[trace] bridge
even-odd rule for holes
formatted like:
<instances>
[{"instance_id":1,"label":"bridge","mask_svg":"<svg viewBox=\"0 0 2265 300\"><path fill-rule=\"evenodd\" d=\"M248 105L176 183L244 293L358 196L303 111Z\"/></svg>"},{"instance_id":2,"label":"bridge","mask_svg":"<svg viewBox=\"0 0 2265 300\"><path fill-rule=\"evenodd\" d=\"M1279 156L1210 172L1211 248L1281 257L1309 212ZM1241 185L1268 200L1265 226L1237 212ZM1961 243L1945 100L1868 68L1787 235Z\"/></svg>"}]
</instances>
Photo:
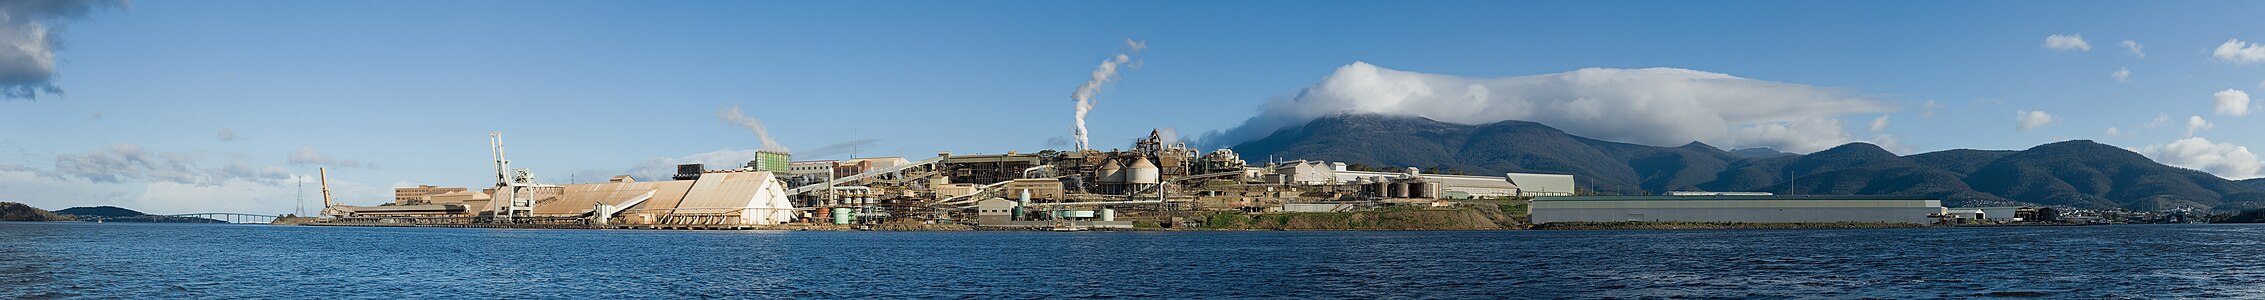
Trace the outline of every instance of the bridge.
<instances>
[{"instance_id":1,"label":"bridge","mask_svg":"<svg viewBox=\"0 0 2265 300\"><path fill-rule=\"evenodd\" d=\"M200 213L192 213L164 215L171 217L181 217L200 218L224 221L230 223L270 223L281 216L277 215L268 215L241 213L219 212L204 212Z\"/></svg>"}]
</instances>

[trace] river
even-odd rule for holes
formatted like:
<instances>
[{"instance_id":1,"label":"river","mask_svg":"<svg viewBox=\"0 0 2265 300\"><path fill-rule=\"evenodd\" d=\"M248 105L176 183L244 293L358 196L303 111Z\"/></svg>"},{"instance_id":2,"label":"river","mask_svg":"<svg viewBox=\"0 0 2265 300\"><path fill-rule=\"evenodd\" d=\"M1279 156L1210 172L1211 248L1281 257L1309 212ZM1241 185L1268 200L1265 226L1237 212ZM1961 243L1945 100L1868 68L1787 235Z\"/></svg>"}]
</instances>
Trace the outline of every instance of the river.
<instances>
[{"instance_id":1,"label":"river","mask_svg":"<svg viewBox=\"0 0 2265 300\"><path fill-rule=\"evenodd\" d=\"M1159 232L765 232L308 227L251 225L0 222L0 298L478 298L1091 298L1114 297L1205 298L1957 298L2016 296L2055 298L2236 298L2265 296L2265 225L2162 225L1977 228L1785 230L1630 231Z\"/></svg>"}]
</instances>

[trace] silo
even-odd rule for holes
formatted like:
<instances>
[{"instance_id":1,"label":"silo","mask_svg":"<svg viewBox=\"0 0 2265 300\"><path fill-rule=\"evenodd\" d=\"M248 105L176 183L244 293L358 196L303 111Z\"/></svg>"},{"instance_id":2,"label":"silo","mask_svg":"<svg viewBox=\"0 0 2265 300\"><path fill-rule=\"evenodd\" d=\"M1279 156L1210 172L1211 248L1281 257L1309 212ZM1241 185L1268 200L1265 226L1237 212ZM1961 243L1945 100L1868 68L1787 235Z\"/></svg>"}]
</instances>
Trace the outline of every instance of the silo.
<instances>
[{"instance_id":1,"label":"silo","mask_svg":"<svg viewBox=\"0 0 2265 300\"><path fill-rule=\"evenodd\" d=\"M1381 176L1372 176L1370 180L1371 186L1369 196L1376 197L1385 197L1389 195L1389 187L1390 183Z\"/></svg>"},{"instance_id":2,"label":"silo","mask_svg":"<svg viewBox=\"0 0 2265 300\"><path fill-rule=\"evenodd\" d=\"M1414 198L1431 198L1431 192L1429 189L1433 184L1424 181L1419 178L1419 179L1410 180L1409 185L1409 197Z\"/></svg>"},{"instance_id":3,"label":"silo","mask_svg":"<svg viewBox=\"0 0 2265 300\"><path fill-rule=\"evenodd\" d=\"M1095 176L1098 184L1098 192L1105 194L1115 194L1120 190L1124 182L1124 175L1122 169L1115 159L1106 159L1102 161L1099 173Z\"/></svg>"},{"instance_id":4,"label":"silo","mask_svg":"<svg viewBox=\"0 0 2265 300\"><path fill-rule=\"evenodd\" d=\"M1129 168L1125 172L1127 175L1126 182L1130 184L1139 185L1151 185L1158 184L1160 180L1160 170L1157 166L1146 159L1136 158Z\"/></svg>"},{"instance_id":5,"label":"silo","mask_svg":"<svg viewBox=\"0 0 2265 300\"><path fill-rule=\"evenodd\" d=\"M1388 197L1397 198L1409 198L1409 183L1402 181L1404 182L1395 182L1391 184L1391 195Z\"/></svg>"},{"instance_id":6,"label":"silo","mask_svg":"<svg viewBox=\"0 0 2265 300\"><path fill-rule=\"evenodd\" d=\"M1124 178L1121 173L1122 169L1119 165L1116 160L1112 159L1102 161L1100 169L1096 177L1097 182L1104 184L1118 183L1122 183Z\"/></svg>"},{"instance_id":7,"label":"silo","mask_svg":"<svg viewBox=\"0 0 2265 300\"><path fill-rule=\"evenodd\" d=\"M1162 177L1162 168L1155 168L1155 164L1148 164L1148 159L1142 159L1142 157L1132 157L1132 166L1126 169L1126 193L1139 193L1139 191L1145 191L1150 186L1155 186L1155 182Z\"/></svg>"}]
</instances>

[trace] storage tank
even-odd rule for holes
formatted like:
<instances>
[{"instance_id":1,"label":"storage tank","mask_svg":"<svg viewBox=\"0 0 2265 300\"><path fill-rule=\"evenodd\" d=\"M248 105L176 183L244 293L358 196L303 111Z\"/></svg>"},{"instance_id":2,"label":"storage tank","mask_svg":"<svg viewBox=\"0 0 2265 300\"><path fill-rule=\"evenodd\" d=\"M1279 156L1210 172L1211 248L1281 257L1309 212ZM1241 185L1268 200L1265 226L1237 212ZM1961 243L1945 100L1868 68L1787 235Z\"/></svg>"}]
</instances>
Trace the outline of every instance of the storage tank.
<instances>
[{"instance_id":1,"label":"storage tank","mask_svg":"<svg viewBox=\"0 0 2265 300\"><path fill-rule=\"evenodd\" d=\"M1126 182L1133 184L1144 184L1151 185L1159 183L1160 179L1160 170L1157 166L1146 159L1136 158L1129 168L1125 171L1126 175Z\"/></svg>"},{"instance_id":2,"label":"storage tank","mask_svg":"<svg viewBox=\"0 0 2265 300\"><path fill-rule=\"evenodd\" d=\"M1409 197L1414 198L1433 198L1430 189L1433 184L1424 181L1420 180L1412 180L1409 185L1410 190Z\"/></svg>"},{"instance_id":3,"label":"storage tank","mask_svg":"<svg viewBox=\"0 0 2265 300\"><path fill-rule=\"evenodd\" d=\"M1097 182L1101 183L1105 185L1115 183L1124 183L1124 176L1122 173L1122 167L1113 159L1102 161L1102 166L1097 177Z\"/></svg>"},{"instance_id":4,"label":"storage tank","mask_svg":"<svg viewBox=\"0 0 2265 300\"><path fill-rule=\"evenodd\" d=\"M1099 210L1099 221L1115 221L1115 210L1107 208L1103 208Z\"/></svg>"},{"instance_id":5,"label":"storage tank","mask_svg":"<svg viewBox=\"0 0 2265 300\"><path fill-rule=\"evenodd\" d=\"M834 224L850 224L853 211L850 209L845 208L841 209L832 209L832 220Z\"/></svg>"},{"instance_id":6,"label":"storage tank","mask_svg":"<svg viewBox=\"0 0 2265 300\"><path fill-rule=\"evenodd\" d=\"M1388 197L1399 198L1409 198L1409 184L1405 182L1396 182L1391 184L1391 195Z\"/></svg>"}]
</instances>

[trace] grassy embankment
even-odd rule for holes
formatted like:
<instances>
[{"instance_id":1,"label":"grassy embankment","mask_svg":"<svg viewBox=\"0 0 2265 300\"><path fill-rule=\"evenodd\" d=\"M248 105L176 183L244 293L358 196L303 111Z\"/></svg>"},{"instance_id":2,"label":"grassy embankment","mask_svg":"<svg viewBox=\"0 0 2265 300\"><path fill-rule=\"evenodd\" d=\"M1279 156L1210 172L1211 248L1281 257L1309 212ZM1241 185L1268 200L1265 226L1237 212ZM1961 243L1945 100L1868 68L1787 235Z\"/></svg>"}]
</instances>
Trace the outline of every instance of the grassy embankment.
<instances>
[{"instance_id":1,"label":"grassy embankment","mask_svg":"<svg viewBox=\"0 0 2265 300\"><path fill-rule=\"evenodd\" d=\"M1554 222L1535 226L1531 229L1550 230L1679 230L1702 229L1846 229L1869 228L1918 228L1927 227L1929 225L1904 223L1850 222L1775 223L1722 222Z\"/></svg>"}]
</instances>

